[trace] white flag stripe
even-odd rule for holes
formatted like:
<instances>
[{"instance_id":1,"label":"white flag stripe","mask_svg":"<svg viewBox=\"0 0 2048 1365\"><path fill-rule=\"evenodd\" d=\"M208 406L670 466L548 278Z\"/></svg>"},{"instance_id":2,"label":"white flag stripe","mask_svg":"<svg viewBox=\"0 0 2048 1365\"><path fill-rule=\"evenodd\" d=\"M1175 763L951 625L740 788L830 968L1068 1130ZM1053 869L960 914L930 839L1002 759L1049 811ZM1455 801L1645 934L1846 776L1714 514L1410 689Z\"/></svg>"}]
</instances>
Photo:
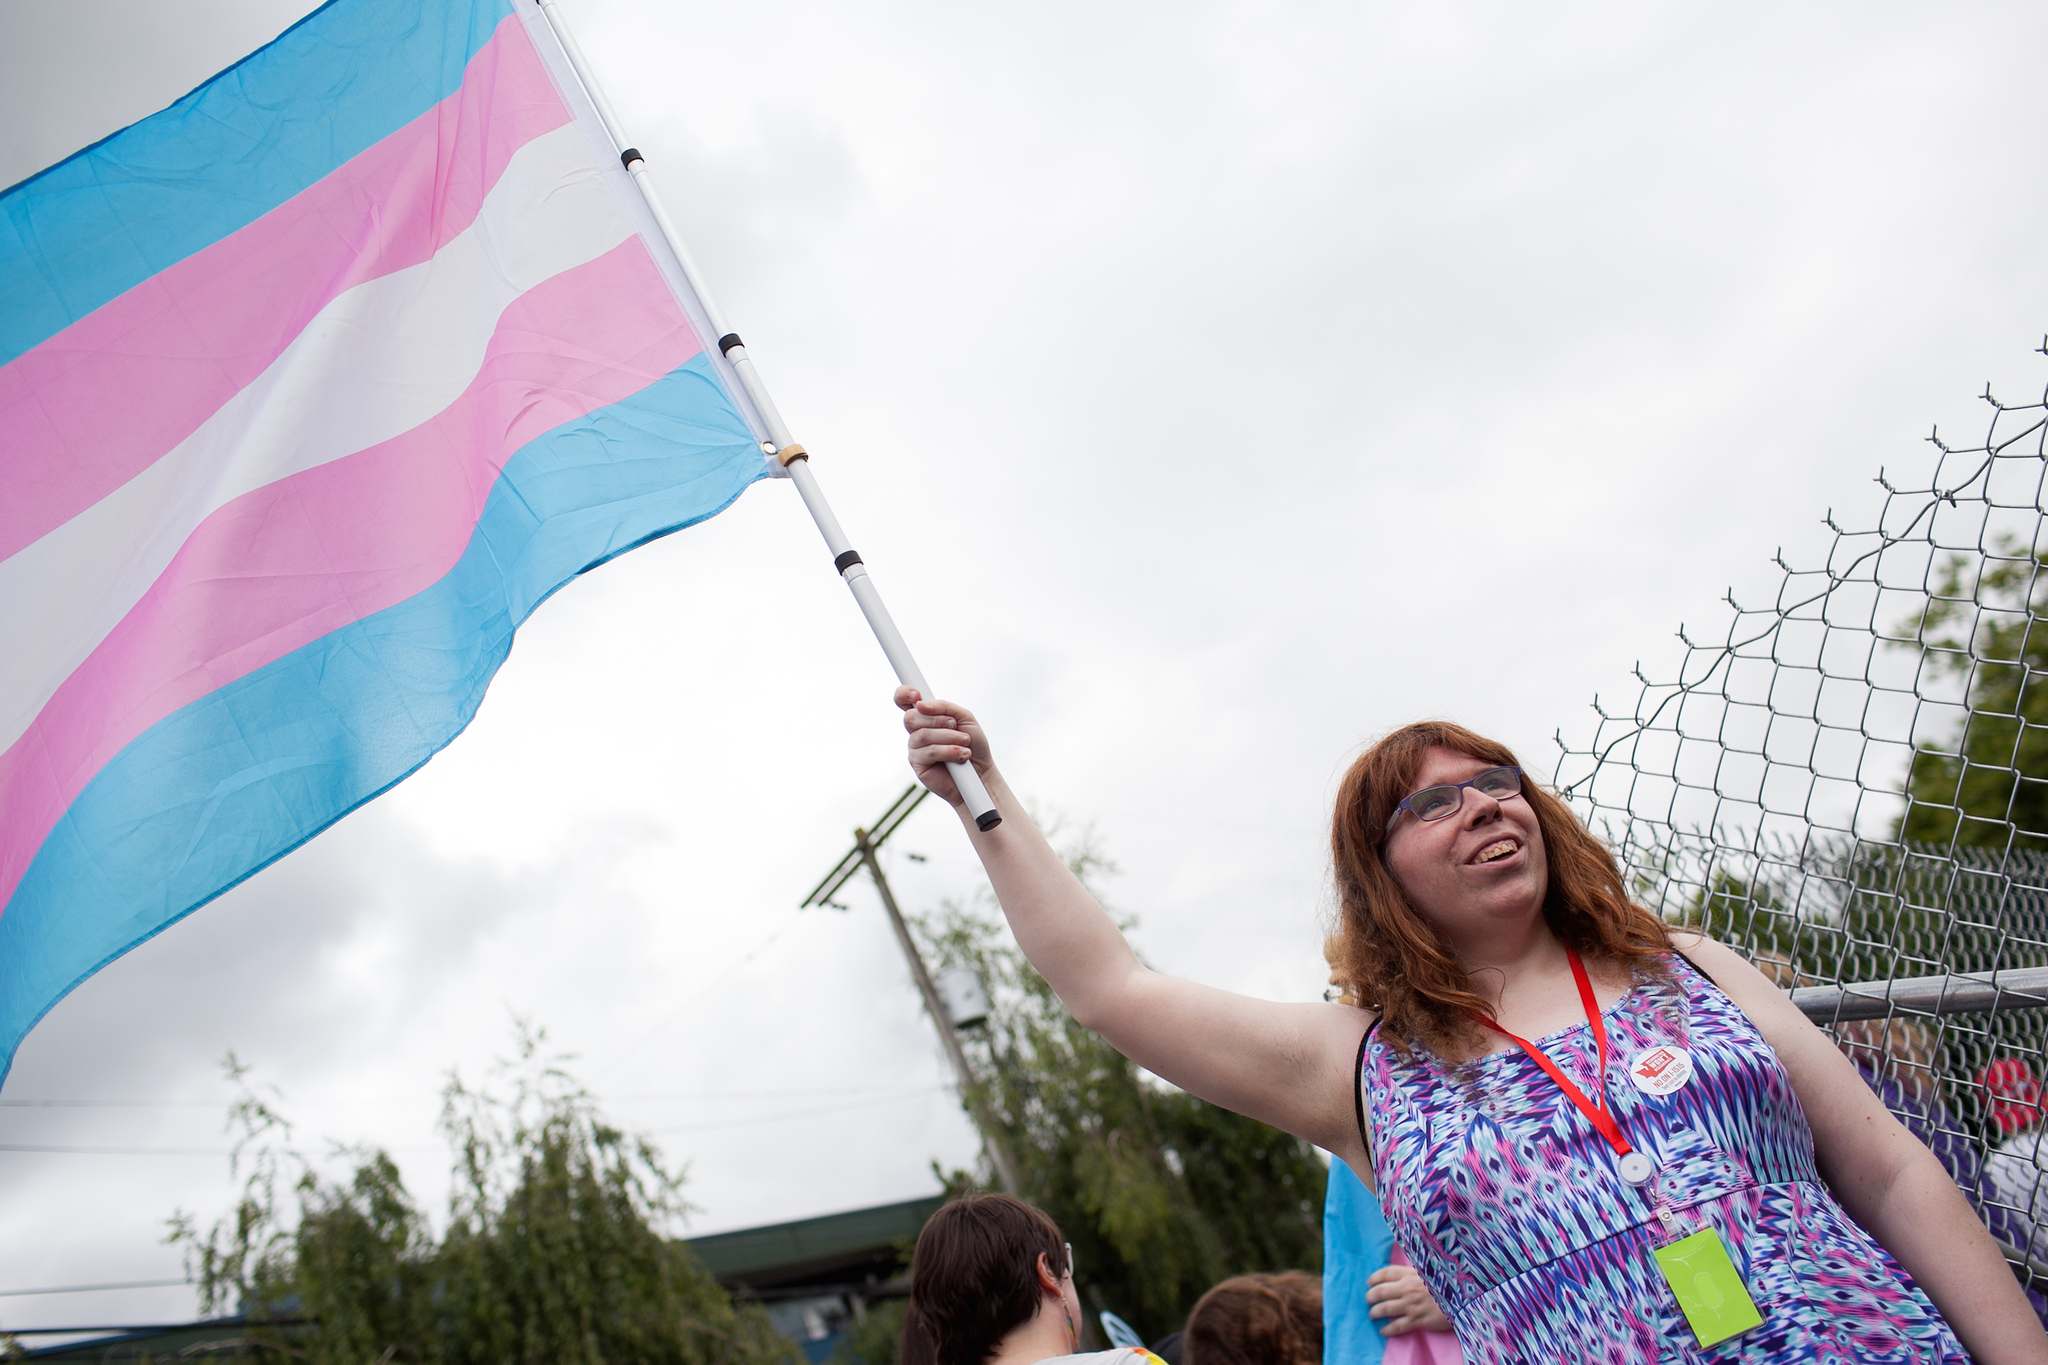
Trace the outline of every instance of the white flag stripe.
<instances>
[{"instance_id":1,"label":"white flag stripe","mask_svg":"<svg viewBox=\"0 0 2048 1365\"><path fill-rule=\"evenodd\" d=\"M393 438L427 421L458 398L478 372L501 312L524 292L619 245L632 231L579 130L570 124L534 140L514 155L472 224L427 262L365 283L335 298L260 376L163 458L111 495L0 564L0 741L0 752L16 742L62 683L136 604L207 515L246 493Z\"/></svg>"}]
</instances>

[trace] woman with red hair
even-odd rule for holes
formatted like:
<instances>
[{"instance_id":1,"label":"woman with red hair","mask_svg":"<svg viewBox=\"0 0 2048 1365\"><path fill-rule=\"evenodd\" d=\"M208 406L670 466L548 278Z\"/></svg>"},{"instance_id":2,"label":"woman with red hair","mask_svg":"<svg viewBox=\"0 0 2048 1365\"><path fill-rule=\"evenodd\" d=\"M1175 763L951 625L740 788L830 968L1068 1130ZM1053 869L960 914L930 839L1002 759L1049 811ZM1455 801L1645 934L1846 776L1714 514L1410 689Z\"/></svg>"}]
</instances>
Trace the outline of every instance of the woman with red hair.
<instances>
[{"instance_id":1,"label":"woman with red hair","mask_svg":"<svg viewBox=\"0 0 2048 1365\"><path fill-rule=\"evenodd\" d=\"M2008 1266L1941 1164L1888 1113L1843 1054L1744 958L1705 937L1678 933L1630 899L1611 854L1499 744L1453 724L1411 724L1374 743L1346 773L1332 820L1339 968L1361 1006L1264 1002L1150 972L1022 812L969 711L898 689L918 778L959 811L1022 949L1078 1019L1145 1068L1198 1095L1328 1149L1377 1192L1392 1230L1475 1362L1868 1361L2048 1363L2048 1343ZM992 831L976 830L943 764L973 761L1004 817Z\"/></svg>"},{"instance_id":2,"label":"woman with red hair","mask_svg":"<svg viewBox=\"0 0 2048 1365\"><path fill-rule=\"evenodd\" d=\"M1182 1365L1324 1365L1322 1282L1317 1278L1299 1270L1234 1276L1210 1288L1191 1310L1183 1333Z\"/></svg>"}]
</instances>

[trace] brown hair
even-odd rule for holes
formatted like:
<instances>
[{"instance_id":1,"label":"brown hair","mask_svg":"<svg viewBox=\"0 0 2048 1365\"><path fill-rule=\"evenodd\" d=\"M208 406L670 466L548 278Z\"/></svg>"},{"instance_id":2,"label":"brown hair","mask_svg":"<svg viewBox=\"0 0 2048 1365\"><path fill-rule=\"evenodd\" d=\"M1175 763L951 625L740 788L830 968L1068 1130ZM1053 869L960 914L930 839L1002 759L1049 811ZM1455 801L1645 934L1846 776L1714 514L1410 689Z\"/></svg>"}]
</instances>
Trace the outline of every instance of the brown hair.
<instances>
[{"instance_id":1,"label":"brown hair","mask_svg":"<svg viewBox=\"0 0 2048 1365\"><path fill-rule=\"evenodd\" d=\"M1007 1335L1037 1314L1044 1292L1038 1276L1038 1258L1042 1255L1056 1276L1065 1269L1064 1242L1059 1228L1044 1212L1005 1194L972 1194L945 1204L923 1225L913 1253L908 1307L899 1354L900 1365L982 1365Z\"/></svg>"},{"instance_id":2,"label":"brown hair","mask_svg":"<svg viewBox=\"0 0 2048 1365\"><path fill-rule=\"evenodd\" d=\"M1490 764L1522 766L1509 748L1449 722L1423 722L1398 728L1375 743L1352 764L1341 784L1333 813L1332 848L1338 903L1338 928L1328 952L1335 970L1363 1005L1379 1009L1390 1040L1404 1049L1416 1042L1451 1051L1461 1050L1477 1033L1471 1016L1490 1013L1445 940L1411 905L1384 860L1388 822L1401 801L1409 794L1431 748L1447 749ZM1583 956L1660 975L1672 942L1661 919L1630 900L1611 852L1588 832L1565 804L1525 776L1521 793L1536 817L1548 862L1548 886L1542 910L1552 933Z\"/></svg>"},{"instance_id":3,"label":"brown hair","mask_svg":"<svg viewBox=\"0 0 2048 1365\"><path fill-rule=\"evenodd\" d=\"M1216 1284L1200 1299L1188 1318L1183 1341L1183 1365L1320 1365L1323 1355L1322 1280L1301 1271L1236 1276Z\"/></svg>"}]
</instances>

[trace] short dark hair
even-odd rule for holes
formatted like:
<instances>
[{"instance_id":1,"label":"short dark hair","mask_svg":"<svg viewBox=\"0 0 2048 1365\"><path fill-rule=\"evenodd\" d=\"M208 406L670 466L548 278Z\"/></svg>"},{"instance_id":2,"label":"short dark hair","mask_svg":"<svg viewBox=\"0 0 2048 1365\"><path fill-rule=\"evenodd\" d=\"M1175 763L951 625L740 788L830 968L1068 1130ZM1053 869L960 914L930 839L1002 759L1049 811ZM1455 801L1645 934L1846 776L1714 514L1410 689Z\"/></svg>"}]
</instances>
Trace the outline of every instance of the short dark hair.
<instances>
[{"instance_id":1,"label":"short dark hair","mask_svg":"<svg viewBox=\"0 0 2048 1365\"><path fill-rule=\"evenodd\" d=\"M972 1194L945 1204L923 1226L913 1252L909 1301L899 1358L902 1365L983 1365L1004 1337L1038 1313L1043 1291L1037 1274L1040 1255L1057 1276L1064 1268L1063 1236L1048 1215L1021 1200L1002 1194Z\"/></svg>"},{"instance_id":2,"label":"short dark hair","mask_svg":"<svg viewBox=\"0 0 2048 1365\"><path fill-rule=\"evenodd\" d=\"M1236 1276L1216 1284L1198 1301L1186 1324L1183 1348L1185 1365L1320 1365L1323 1356L1322 1287L1320 1278L1301 1271Z\"/></svg>"}]
</instances>

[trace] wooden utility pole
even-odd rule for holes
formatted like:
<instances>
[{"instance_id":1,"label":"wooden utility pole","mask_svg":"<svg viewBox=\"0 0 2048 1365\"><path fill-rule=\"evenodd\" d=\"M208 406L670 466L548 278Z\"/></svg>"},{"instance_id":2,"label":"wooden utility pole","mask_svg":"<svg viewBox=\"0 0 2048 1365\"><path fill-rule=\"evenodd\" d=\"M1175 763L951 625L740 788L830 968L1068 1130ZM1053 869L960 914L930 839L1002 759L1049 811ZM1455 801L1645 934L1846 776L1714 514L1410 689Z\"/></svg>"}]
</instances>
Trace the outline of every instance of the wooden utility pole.
<instances>
[{"instance_id":1,"label":"wooden utility pole","mask_svg":"<svg viewBox=\"0 0 2048 1365\"><path fill-rule=\"evenodd\" d=\"M955 1072L961 1096L979 1130L999 1182L1006 1193L1022 1197L1016 1171L1000 1130L977 1097L977 1081L952 1021L904 919L876 854L880 847L929 792L920 785L913 785L897 798L870 830L855 828L853 848L803 902L800 908L823 906L846 909L830 899L859 869L865 868L874 883L901 950Z\"/></svg>"}]
</instances>

